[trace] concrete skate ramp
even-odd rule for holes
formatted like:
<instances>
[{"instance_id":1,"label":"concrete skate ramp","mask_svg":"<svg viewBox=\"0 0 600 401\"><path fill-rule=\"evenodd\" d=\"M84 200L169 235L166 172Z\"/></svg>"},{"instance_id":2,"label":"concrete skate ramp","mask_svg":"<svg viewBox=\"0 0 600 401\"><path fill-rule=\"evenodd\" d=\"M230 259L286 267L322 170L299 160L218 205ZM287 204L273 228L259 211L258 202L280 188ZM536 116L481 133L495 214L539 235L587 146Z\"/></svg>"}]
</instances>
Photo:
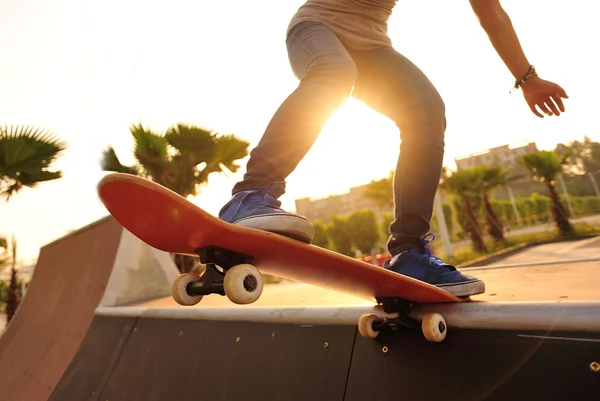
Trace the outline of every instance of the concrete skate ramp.
<instances>
[{"instance_id":1,"label":"concrete skate ramp","mask_svg":"<svg viewBox=\"0 0 600 401\"><path fill-rule=\"evenodd\" d=\"M31 284L16 313L0 339L0 393L3 400L19 401L45 400L50 395L74 356L93 319L95 310L104 293L112 269L119 244L122 228L113 218L106 218L90 225L41 248L39 257Z\"/></svg>"},{"instance_id":2,"label":"concrete skate ramp","mask_svg":"<svg viewBox=\"0 0 600 401\"><path fill-rule=\"evenodd\" d=\"M43 247L40 252L31 283L13 319L0 335L0 399L14 401L26 400L39 401L47 399L73 358L93 319L95 309L100 306L119 306L164 296L170 293L170 284L179 272L168 254L150 247L139 240L126 230L110 215Z\"/></svg>"},{"instance_id":3,"label":"concrete skate ramp","mask_svg":"<svg viewBox=\"0 0 600 401\"><path fill-rule=\"evenodd\" d=\"M169 400L288 401L324 400L333 401L456 400L575 400L594 399L600 391L600 319L597 313L600 301L581 302L479 303L444 305L443 312L452 328L443 344L426 342L419 330L382 333L376 340L363 338L357 333L356 322L361 314L382 311L372 307L284 307L148 308L122 307L99 308L92 324L75 357L51 396L49 401L165 401Z\"/></svg>"}]
</instances>

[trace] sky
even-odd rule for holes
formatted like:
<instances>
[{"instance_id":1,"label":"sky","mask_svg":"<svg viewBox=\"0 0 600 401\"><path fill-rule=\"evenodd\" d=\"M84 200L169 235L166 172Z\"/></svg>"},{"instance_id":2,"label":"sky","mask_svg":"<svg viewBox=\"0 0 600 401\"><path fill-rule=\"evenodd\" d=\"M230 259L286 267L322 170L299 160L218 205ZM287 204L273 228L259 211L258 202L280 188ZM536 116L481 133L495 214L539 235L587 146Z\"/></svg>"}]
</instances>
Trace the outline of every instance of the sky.
<instances>
[{"instance_id":1,"label":"sky","mask_svg":"<svg viewBox=\"0 0 600 401\"><path fill-rule=\"evenodd\" d=\"M100 168L101 151L112 145L123 163L132 163L133 142L128 128L135 122L161 133L177 122L192 123L222 133L232 133L256 145L275 110L298 84L288 64L284 35L290 19L304 0L268 0L215 2L191 0L158 1L138 0L92 2L81 0L0 0L0 124L32 125L52 131L67 143L67 149L55 165L65 177L24 190L7 202L0 202L0 236L16 235L21 263L34 261L41 246L109 214L98 199L95 185L105 173ZM593 1L509 0L501 2L512 20L526 54L542 78L558 82L568 93L565 115L540 119L532 114L519 92L508 94L515 81L493 49L466 1L400 1L389 22L389 33L395 48L416 63L436 85L446 104L448 123L444 164L454 169L454 158L509 143L533 140L541 150L587 136L600 141L597 117L600 63L597 52L600 27L597 23L598 7ZM387 176L396 164L400 141L397 127L389 120L353 98L327 123L315 145L287 180L287 193L281 198L284 208L294 211L294 198L322 198ZM230 196L232 186L244 175L244 159L236 175L213 175L194 202L215 215Z\"/></svg>"}]
</instances>

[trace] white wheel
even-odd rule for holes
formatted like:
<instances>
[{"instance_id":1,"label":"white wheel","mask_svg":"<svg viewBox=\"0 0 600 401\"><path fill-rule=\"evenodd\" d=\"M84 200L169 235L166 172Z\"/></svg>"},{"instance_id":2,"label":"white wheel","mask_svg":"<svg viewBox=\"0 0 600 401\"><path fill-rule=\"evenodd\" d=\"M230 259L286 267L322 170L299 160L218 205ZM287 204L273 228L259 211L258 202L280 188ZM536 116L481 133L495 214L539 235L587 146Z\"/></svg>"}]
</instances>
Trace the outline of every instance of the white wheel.
<instances>
[{"instance_id":1,"label":"white wheel","mask_svg":"<svg viewBox=\"0 0 600 401\"><path fill-rule=\"evenodd\" d=\"M444 318L440 314L434 313L425 316L422 321L422 330L425 337L428 341L433 342L441 342L445 339L447 332L447 325Z\"/></svg>"},{"instance_id":2,"label":"white wheel","mask_svg":"<svg viewBox=\"0 0 600 401\"><path fill-rule=\"evenodd\" d=\"M198 303L202 300L203 296L202 295L192 296L188 294L187 289L187 285L192 282L196 281L200 279L200 275L191 272L179 275L173 282L171 288L171 293L173 298L178 304L186 306L190 306L194 305Z\"/></svg>"},{"instance_id":3,"label":"white wheel","mask_svg":"<svg viewBox=\"0 0 600 401\"><path fill-rule=\"evenodd\" d=\"M379 331L375 331L373 328L373 324L378 321L380 321L380 319L377 315L373 314L362 315L359 319L358 324L358 328L359 332L363 337L368 338L375 338L379 335Z\"/></svg>"},{"instance_id":4,"label":"white wheel","mask_svg":"<svg viewBox=\"0 0 600 401\"><path fill-rule=\"evenodd\" d=\"M263 280L261 275L257 268L249 264L242 264L231 267L226 273L224 280L224 291L229 300L237 304L249 304L258 300L262 293L263 289Z\"/></svg>"}]
</instances>

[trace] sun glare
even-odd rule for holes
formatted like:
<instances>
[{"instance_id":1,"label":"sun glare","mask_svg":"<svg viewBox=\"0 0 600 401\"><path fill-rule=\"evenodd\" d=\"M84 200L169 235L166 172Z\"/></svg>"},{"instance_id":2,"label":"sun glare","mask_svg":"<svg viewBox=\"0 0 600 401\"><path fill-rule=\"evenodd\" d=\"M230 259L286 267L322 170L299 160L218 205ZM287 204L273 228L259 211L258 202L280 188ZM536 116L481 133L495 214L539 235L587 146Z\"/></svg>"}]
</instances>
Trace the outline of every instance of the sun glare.
<instances>
[{"instance_id":1,"label":"sun glare","mask_svg":"<svg viewBox=\"0 0 600 401\"><path fill-rule=\"evenodd\" d=\"M323 129L315 144L288 179L288 197L306 197L317 198L347 192L349 187L365 184L372 180L387 176L390 170L394 169L398 155L399 139L399 131L391 120L374 111L361 102L351 98L338 112L333 115Z\"/></svg>"}]
</instances>

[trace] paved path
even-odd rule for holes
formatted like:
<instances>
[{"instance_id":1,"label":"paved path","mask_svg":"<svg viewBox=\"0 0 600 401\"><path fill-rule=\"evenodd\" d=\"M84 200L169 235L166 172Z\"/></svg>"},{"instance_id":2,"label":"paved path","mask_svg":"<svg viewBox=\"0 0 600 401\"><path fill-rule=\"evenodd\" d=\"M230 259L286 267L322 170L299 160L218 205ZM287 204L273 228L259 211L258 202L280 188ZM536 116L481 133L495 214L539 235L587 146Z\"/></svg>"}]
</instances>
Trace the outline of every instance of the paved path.
<instances>
[{"instance_id":1,"label":"paved path","mask_svg":"<svg viewBox=\"0 0 600 401\"><path fill-rule=\"evenodd\" d=\"M554 222L543 224L541 224L509 230L505 237L513 237L523 235L527 235L545 232L549 232L557 228ZM600 215L592 215L580 218L574 218L570 220L572 224L577 223L583 223L592 226L600 226ZM453 252L457 252L464 249L469 249L471 246L471 239L466 239L458 241L452 243ZM440 251L444 248L441 244L438 247Z\"/></svg>"},{"instance_id":2,"label":"paved path","mask_svg":"<svg viewBox=\"0 0 600 401\"><path fill-rule=\"evenodd\" d=\"M507 236L513 236L530 234L542 232L550 231L556 228L556 225L553 221L549 223L542 224L509 230ZM600 226L600 215L592 215L590 216L571 218L570 221L572 224L581 223L587 224L593 226Z\"/></svg>"}]
</instances>

